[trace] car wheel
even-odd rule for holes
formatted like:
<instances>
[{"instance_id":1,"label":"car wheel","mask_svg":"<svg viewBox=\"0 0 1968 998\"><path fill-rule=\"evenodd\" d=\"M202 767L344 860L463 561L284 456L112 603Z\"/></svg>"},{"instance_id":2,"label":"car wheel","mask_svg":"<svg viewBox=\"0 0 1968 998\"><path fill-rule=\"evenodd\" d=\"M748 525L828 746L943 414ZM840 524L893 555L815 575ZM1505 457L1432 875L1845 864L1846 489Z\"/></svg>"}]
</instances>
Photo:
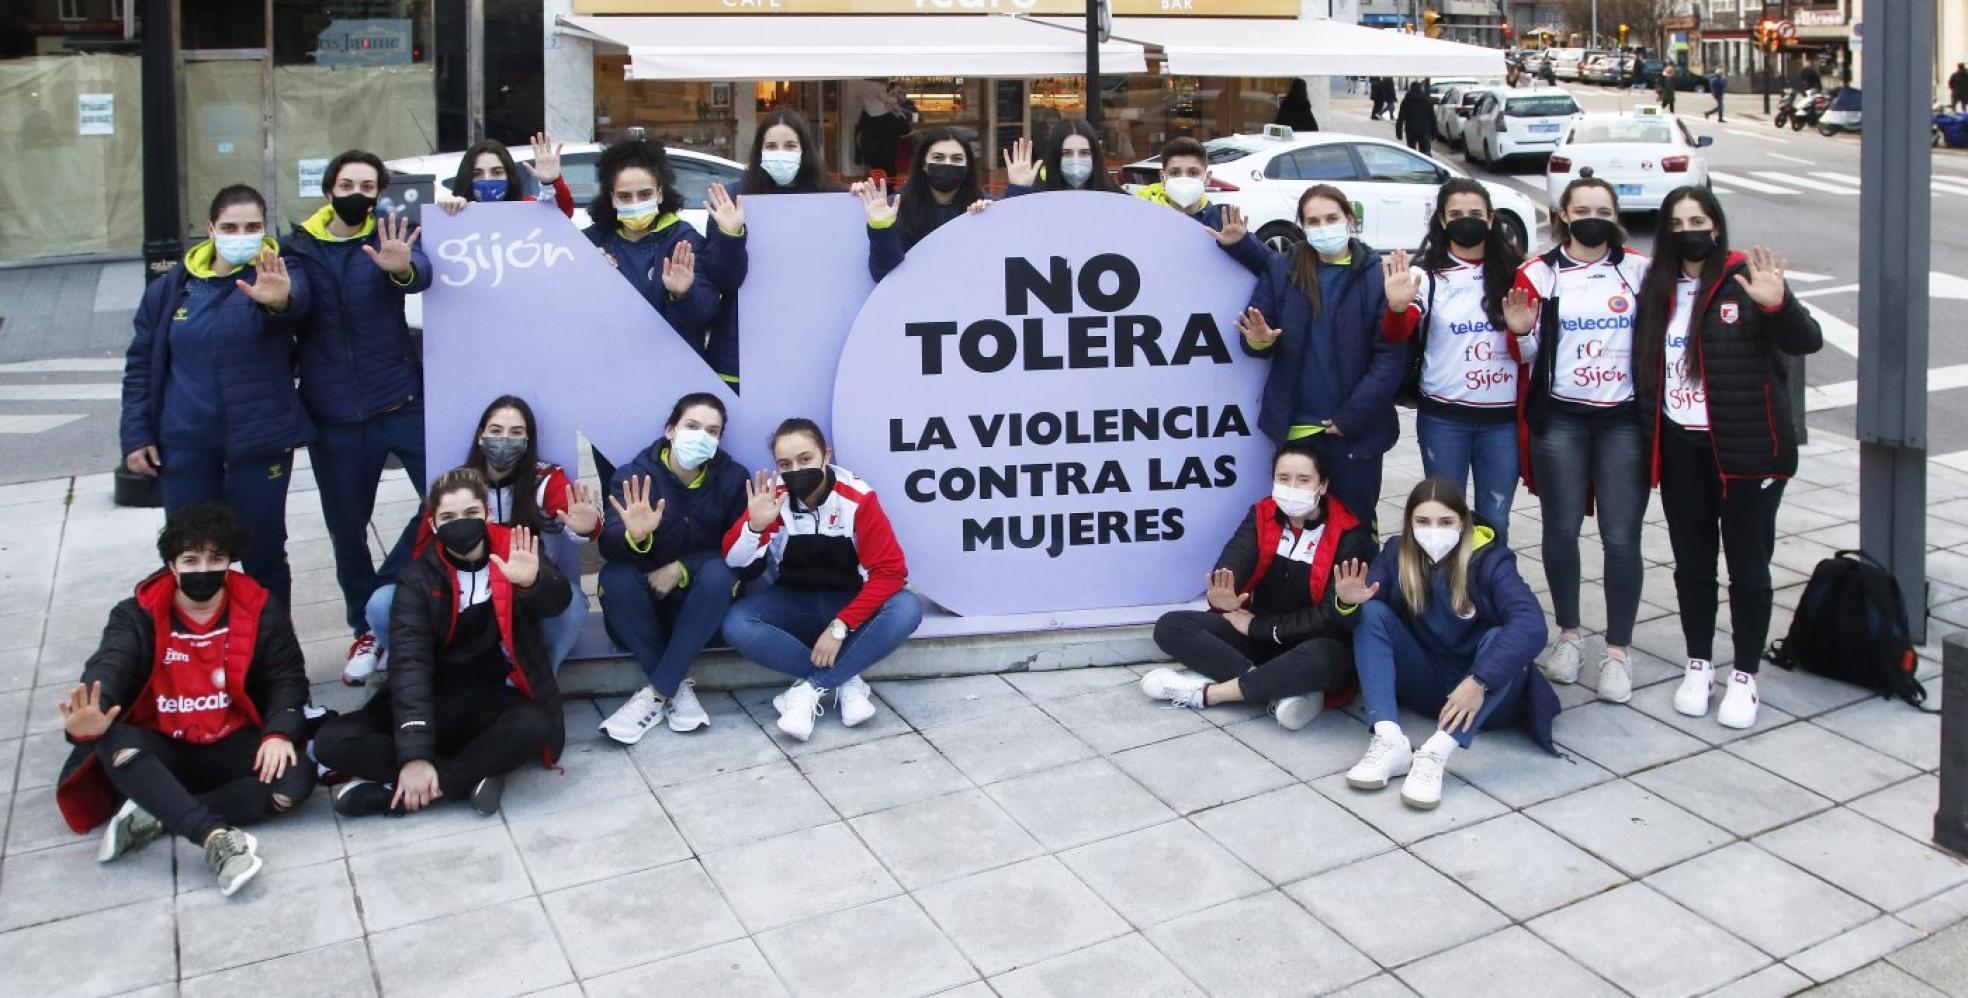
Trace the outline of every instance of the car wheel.
<instances>
[{"instance_id":1,"label":"car wheel","mask_svg":"<svg viewBox=\"0 0 1968 998\"><path fill-rule=\"evenodd\" d=\"M1521 252L1528 252L1529 246L1527 232L1524 223L1512 212L1503 212L1498 215L1498 222L1504 233L1506 240L1515 248Z\"/></svg>"},{"instance_id":2,"label":"car wheel","mask_svg":"<svg viewBox=\"0 0 1968 998\"><path fill-rule=\"evenodd\" d=\"M1303 232L1297 227L1285 222L1274 222L1264 227L1257 233L1259 240L1275 253L1289 253L1303 238Z\"/></svg>"},{"instance_id":3,"label":"car wheel","mask_svg":"<svg viewBox=\"0 0 1968 998\"><path fill-rule=\"evenodd\" d=\"M1818 124L1818 130L1821 135L1829 137L1834 136L1840 131L1839 127L1834 125L1823 123Z\"/></svg>"}]
</instances>

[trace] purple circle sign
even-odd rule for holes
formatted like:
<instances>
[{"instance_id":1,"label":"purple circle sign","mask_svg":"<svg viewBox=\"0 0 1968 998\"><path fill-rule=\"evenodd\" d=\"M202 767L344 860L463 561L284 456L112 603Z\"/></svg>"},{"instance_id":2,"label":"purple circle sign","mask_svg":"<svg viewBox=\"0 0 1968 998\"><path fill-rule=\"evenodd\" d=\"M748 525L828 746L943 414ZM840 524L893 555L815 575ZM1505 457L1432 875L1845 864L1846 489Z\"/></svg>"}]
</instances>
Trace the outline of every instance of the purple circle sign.
<instances>
[{"instance_id":1,"label":"purple circle sign","mask_svg":"<svg viewBox=\"0 0 1968 998\"><path fill-rule=\"evenodd\" d=\"M960 615L986 615L1179 603L1198 594L1213 560L1249 505L1268 491L1270 445L1256 430L1256 408L1265 366L1242 352L1234 320L1248 302L1255 279L1219 248L1206 228L1170 209L1126 196L1049 192L1010 199L949 223L913 248L903 265L878 285L853 324L836 373L833 422L840 461L877 487L907 555L913 582L925 595Z\"/></svg>"}]
</instances>

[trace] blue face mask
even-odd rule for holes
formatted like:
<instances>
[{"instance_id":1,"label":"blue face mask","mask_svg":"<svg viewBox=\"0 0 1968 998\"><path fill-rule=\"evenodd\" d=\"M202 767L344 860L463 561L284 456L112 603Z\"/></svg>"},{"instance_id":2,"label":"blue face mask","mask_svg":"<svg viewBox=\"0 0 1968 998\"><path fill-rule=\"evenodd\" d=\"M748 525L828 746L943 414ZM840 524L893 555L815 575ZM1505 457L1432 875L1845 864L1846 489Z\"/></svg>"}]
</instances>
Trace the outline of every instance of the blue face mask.
<instances>
[{"instance_id":1,"label":"blue face mask","mask_svg":"<svg viewBox=\"0 0 1968 998\"><path fill-rule=\"evenodd\" d=\"M1073 187L1078 188L1084 186L1091 175L1093 167L1091 159L1062 159L1060 165L1061 172L1063 179Z\"/></svg>"},{"instance_id":2,"label":"blue face mask","mask_svg":"<svg viewBox=\"0 0 1968 998\"><path fill-rule=\"evenodd\" d=\"M246 264L253 260L263 248L263 235L256 233L250 234L220 234L213 237L217 255L231 265L238 266Z\"/></svg>"},{"instance_id":3,"label":"blue face mask","mask_svg":"<svg viewBox=\"0 0 1968 998\"><path fill-rule=\"evenodd\" d=\"M678 428L671 443L672 452L679 466L689 470L695 470L710 460L718 451L718 440L703 430Z\"/></svg>"},{"instance_id":4,"label":"blue face mask","mask_svg":"<svg viewBox=\"0 0 1968 998\"><path fill-rule=\"evenodd\" d=\"M472 188L475 200L482 202L497 201L504 200L509 190L508 180L501 178L493 179L475 179L472 183Z\"/></svg>"}]
</instances>

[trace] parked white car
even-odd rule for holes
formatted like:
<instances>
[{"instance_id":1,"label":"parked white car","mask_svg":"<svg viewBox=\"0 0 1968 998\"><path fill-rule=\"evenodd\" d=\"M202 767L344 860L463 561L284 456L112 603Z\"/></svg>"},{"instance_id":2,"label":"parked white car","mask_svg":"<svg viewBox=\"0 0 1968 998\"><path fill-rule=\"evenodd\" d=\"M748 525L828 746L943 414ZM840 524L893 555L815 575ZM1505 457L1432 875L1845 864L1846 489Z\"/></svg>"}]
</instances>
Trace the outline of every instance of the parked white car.
<instances>
[{"instance_id":1,"label":"parked white car","mask_svg":"<svg viewBox=\"0 0 1968 998\"><path fill-rule=\"evenodd\" d=\"M1549 53L1553 78L1574 81L1580 79L1582 67L1587 52L1583 48L1562 48L1553 50Z\"/></svg>"},{"instance_id":2,"label":"parked white car","mask_svg":"<svg viewBox=\"0 0 1968 998\"><path fill-rule=\"evenodd\" d=\"M1228 136L1205 142L1209 162L1208 197L1214 202L1237 206L1246 214L1251 231L1275 249L1285 250L1303 238L1295 216L1298 199L1306 188L1319 183L1332 184L1348 195L1360 220L1360 238L1381 251L1418 248L1426 234L1440 183L1467 173L1391 141L1364 136L1322 132L1299 134L1274 126L1262 133ZM1512 186L1482 181L1491 194L1498 222L1520 246L1531 247L1540 240L1537 205ZM1159 159L1150 159L1123 166L1119 179L1130 189L1159 181Z\"/></svg>"},{"instance_id":3,"label":"parked white car","mask_svg":"<svg viewBox=\"0 0 1968 998\"><path fill-rule=\"evenodd\" d=\"M1480 98L1467 120L1464 133L1465 157L1470 162L1492 167L1516 157L1548 155L1555 148L1567 122L1581 110L1569 91L1558 88L1520 88L1489 93Z\"/></svg>"},{"instance_id":4,"label":"parked white car","mask_svg":"<svg viewBox=\"0 0 1968 998\"><path fill-rule=\"evenodd\" d=\"M1459 149L1463 147L1467 121L1476 104L1483 94L1505 88L1498 85L1474 85L1451 88L1444 96L1437 108L1437 133L1452 148Z\"/></svg>"},{"instance_id":5,"label":"parked white car","mask_svg":"<svg viewBox=\"0 0 1968 998\"><path fill-rule=\"evenodd\" d=\"M1699 150L1712 144L1711 136L1695 137L1679 118L1649 104L1625 113L1598 113L1582 115L1570 122L1547 164L1546 187L1553 206L1566 186L1586 171L1614 185L1622 212L1657 211L1669 192L1684 185L1707 186L1709 182L1707 158Z\"/></svg>"}]
</instances>

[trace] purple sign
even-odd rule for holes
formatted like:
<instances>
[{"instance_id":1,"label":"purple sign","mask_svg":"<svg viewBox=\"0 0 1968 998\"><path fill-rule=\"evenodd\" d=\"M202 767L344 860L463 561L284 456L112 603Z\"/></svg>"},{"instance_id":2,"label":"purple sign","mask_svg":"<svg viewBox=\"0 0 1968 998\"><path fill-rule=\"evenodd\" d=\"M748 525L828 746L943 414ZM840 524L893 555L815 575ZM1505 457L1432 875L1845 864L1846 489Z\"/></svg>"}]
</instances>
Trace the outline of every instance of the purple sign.
<instances>
[{"instance_id":1,"label":"purple sign","mask_svg":"<svg viewBox=\"0 0 1968 998\"><path fill-rule=\"evenodd\" d=\"M1248 302L1254 281L1196 222L1136 198L1080 193L1048 193L1011 199L950 223L920 243L867 300L840 355L834 394L834 434L839 460L878 488L908 556L912 581L927 597L962 615L987 615L1177 603L1193 598L1221 546L1268 481L1271 446L1256 430L1256 404L1266 370L1238 347L1235 319Z\"/></svg>"}]
</instances>

